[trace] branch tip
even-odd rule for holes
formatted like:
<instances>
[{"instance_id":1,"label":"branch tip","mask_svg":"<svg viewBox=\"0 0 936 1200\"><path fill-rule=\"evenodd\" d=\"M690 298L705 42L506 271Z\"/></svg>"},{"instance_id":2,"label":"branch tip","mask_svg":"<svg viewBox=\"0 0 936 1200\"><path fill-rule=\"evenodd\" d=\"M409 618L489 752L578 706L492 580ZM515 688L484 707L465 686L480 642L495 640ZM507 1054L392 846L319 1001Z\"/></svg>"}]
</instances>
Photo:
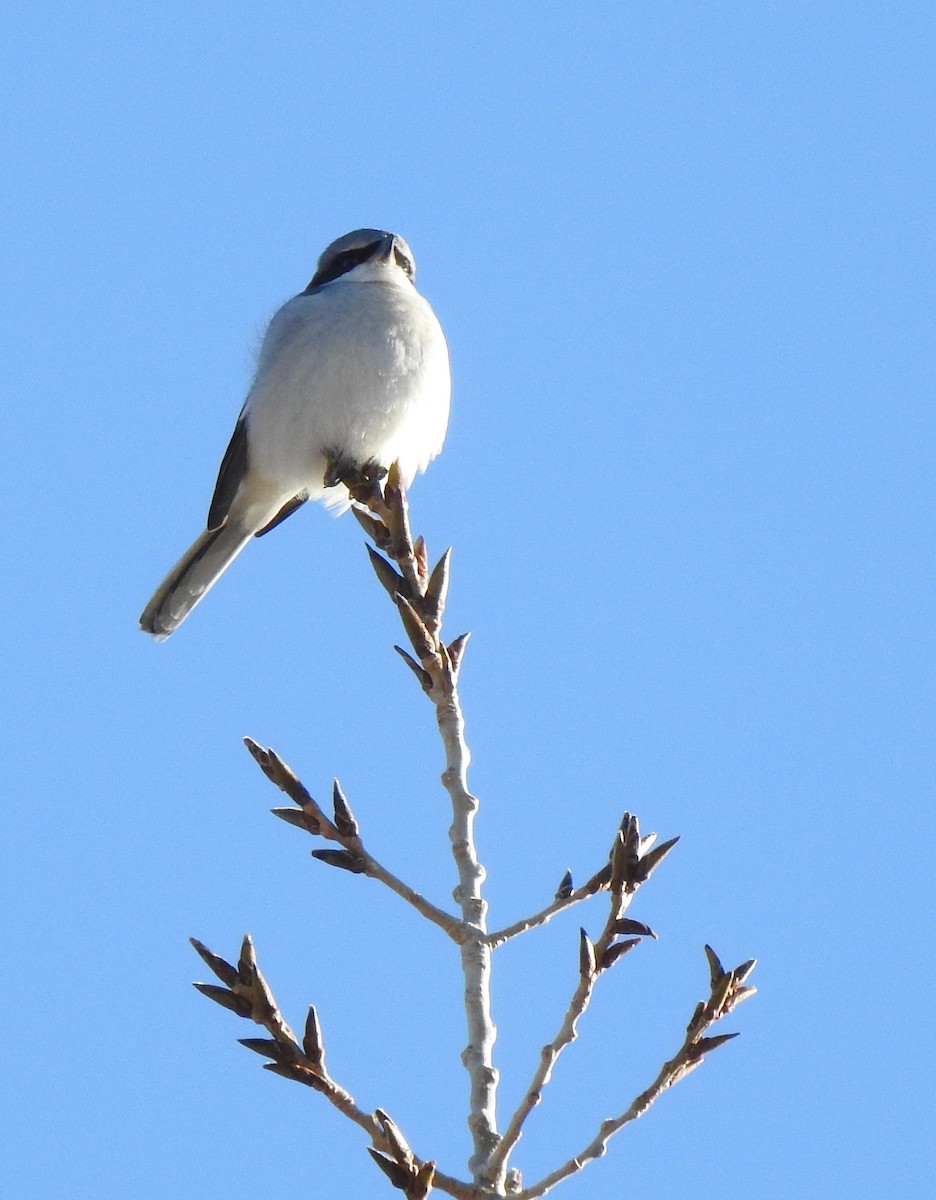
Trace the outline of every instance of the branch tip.
<instances>
[{"instance_id":1,"label":"branch tip","mask_svg":"<svg viewBox=\"0 0 936 1200\"><path fill-rule=\"evenodd\" d=\"M643 923L627 917L621 917L616 920L613 925L613 931L614 935L634 934L642 936L648 936L657 941L659 936L647 925Z\"/></svg>"},{"instance_id":2,"label":"branch tip","mask_svg":"<svg viewBox=\"0 0 936 1200\"><path fill-rule=\"evenodd\" d=\"M748 959L737 968L733 972L735 979L738 984L742 984L746 982L755 967L757 963L757 959Z\"/></svg>"},{"instance_id":3,"label":"branch tip","mask_svg":"<svg viewBox=\"0 0 936 1200\"><path fill-rule=\"evenodd\" d=\"M679 834L653 849L639 860L635 882L639 884L647 881L652 873L680 840Z\"/></svg>"},{"instance_id":4,"label":"branch tip","mask_svg":"<svg viewBox=\"0 0 936 1200\"><path fill-rule=\"evenodd\" d=\"M457 680L464 652L471 634L469 632L458 636L448 645L447 650L452 667L453 674Z\"/></svg>"},{"instance_id":5,"label":"branch tip","mask_svg":"<svg viewBox=\"0 0 936 1200\"><path fill-rule=\"evenodd\" d=\"M321 1031L314 1005L310 1005L307 1015L302 1044L303 1051L306 1055L315 1065L320 1067L324 1060L324 1048L321 1036Z\"/></svg>"},{"instance_id":6,"label":"branch tip","mask_svg":"<svg viewBox=\"0 0 936 1200\"><path fill-rule=\"evenodd\" d=\"M240 979L237 970L233 965L214 953L196 938L192 937L188 940L205 963L220 980L230 988L234 986Z\"/></svg>"},{"instance_id":7,"label":"branch tip","mask_svg":"<svg viewBox=\"0 0 936 1200\"><path fill-rule=\"evenodd\" d=\"M386 1139L397 1162L401 1165L408 1168L414 1163L415 1157L410 1147L399 1128L396 1124L383 1109L377 1108L374 1114L383 1134Z\"/></svg>"},{"instance_id":8,"label":"branch tip","mask_svg":"<svg viewBox=\"0 0 936 1200\"><path fill-rule=\"evenodd\" d=\"M725 975L724 969L718 956L710 945L704 944L704 952L709 963L711 986L713 987L720 982Z\"/></svg>"},{"instance_id":9,"label":"branch tip","mask_svg":"<svg viewBox=\"0 0 936 1200\"><path fill-rule=\"evenodd\" d=\"M566 870L555 893L555 900L559 901L568 899L573 894L573 878L570 870Z\"/></svg>"},{"instance_id":10,"label":"branch tip","mask_svg":"<svg viewBox=\"0 0 936 1200\"><path fill-rule=\"evenodd\" d=\"M346 837L355 838L359 835L359 828L337 778L333 781L334 824L339 833Z\"/></svg>"},{"instance_id":11,"label":"branch tip","mask_svg":"<svg viewBox=\"0 0 936 1200\"><path fill-rule=\"evenodd\" d=\"M583 978L590 979L596 974L597 968L596 954L594 945L583 927L580 932L579 972Z\"/></svg>"},{"instance_id":12,"label":"branch tip","mask_svg":"<svg viewBox=\"0 0 936 1200\"><path fill-rule=\"evenodd\" d=\"M255 949L252 938L249 933L243 936L238 964L238 973L242 984L248 985L255 979L258 971Z\"/></svg>"},{"instance_id":13,"label":"branch tip","mask_svg":"<svg viewBox=\"0 0 936 1200\"><path fill-rule=\"evenodd\" d=\"M438 623L444 611L448 591L450 574L451 547L442 555L429 576L424 599L425 608L428 614Z\"/></svg>"}]
</instances>

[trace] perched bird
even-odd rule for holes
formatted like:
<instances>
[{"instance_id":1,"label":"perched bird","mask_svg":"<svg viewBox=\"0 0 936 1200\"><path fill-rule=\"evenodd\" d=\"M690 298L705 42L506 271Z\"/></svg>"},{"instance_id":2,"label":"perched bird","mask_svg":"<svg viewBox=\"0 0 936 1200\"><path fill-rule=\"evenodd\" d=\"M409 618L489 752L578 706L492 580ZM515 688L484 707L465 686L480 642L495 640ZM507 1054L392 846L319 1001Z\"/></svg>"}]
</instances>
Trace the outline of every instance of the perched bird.
<instances>
[{"instance_id":1,"label":"perched bird","mask_svg":"<svg viewBox=\"0 0 936 1200\"><path fill-rule=\"evenodd\" d=\"M283 305L272 318L262 343L256 373L219 471L206 528L157 589L140 618L141 629L161 640L174 632L252 537L266 533L311 498L341 512L349 506L349 491L342 481L361 473L378 478L397 460L405 486L440 452L447 427L450 393L448 352L442 329L428 302L414 288L414 259L404 238L383 230L359 229L332 242L322 254L309 287Z\"/></svg>"}]
</instances>

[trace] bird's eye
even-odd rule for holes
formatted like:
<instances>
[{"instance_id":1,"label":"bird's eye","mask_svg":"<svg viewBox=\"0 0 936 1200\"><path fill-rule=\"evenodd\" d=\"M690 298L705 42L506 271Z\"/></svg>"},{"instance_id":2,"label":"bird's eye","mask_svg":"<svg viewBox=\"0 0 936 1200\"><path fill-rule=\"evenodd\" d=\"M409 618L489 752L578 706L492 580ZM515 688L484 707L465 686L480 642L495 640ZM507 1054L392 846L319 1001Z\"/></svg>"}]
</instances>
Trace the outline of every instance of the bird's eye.
<instances>
[{"instance_id":1,"label":"bird's eye","mask_svg":"<svg viewBox=\"0 0 936 1200\"><path fill-rule=\"evenodd\" d=\"M414 267L411 259L397 247L394 247L394 254L396 265L401 268L411 281L414 276Z\"/></svg>"},{"instance_id":2,"label":"bird's eye","mask_svg":"<svg viewBox=\"0 0 936 1200\"><path fill-rule=\"evenodd\" d=\"M309 292L340 277L357 266L368 260L379 246L380 242L373 242L364 246L353 248L339 253L322 265L313 278L305 291Z\"/></svg>"}]
</instances>

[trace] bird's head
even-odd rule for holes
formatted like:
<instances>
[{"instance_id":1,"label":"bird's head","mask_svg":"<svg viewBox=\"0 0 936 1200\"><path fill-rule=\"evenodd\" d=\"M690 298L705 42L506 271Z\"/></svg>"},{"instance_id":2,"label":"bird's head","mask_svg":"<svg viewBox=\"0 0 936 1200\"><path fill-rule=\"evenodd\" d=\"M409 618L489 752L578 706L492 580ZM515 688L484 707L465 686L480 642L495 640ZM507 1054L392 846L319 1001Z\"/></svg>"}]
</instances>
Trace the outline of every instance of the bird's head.
<instances>
[{"instance_id":1,"label":"bird's head","mask_svg":"<svg viewBox=\"0 0 936 1200\"><path fill-rule=\"evenodd\" d=\"M412 283L415 275L414 259L407 243L401 236L384 230L366 228L350 232L332 242L323 252L318 260L317 269L306 291L311 292L342 277L350 276L359 282L395 280L400 283L404 279Z\"/></svg>"}]
</instances>

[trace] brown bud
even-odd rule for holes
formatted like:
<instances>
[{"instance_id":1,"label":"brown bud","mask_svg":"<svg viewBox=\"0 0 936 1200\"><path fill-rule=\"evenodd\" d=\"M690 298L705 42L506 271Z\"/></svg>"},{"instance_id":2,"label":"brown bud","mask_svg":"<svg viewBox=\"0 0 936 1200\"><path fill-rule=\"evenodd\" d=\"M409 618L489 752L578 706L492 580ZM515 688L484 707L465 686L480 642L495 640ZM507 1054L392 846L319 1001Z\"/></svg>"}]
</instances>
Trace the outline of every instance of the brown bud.
<instances>
[{"instance_id":1,"label":"brown bud","mask_svg":"<svg viewBox=\"0 0 936 1200\"><path fill-rule=\"evenodd\" d=\"M295 1049L288 1043L281 1042L271 1038L244 1038L238 1040L240 1044L260 1055L276 1061L291 1062L295 1055Z\"/></svg>"},{"instance_id":2,"label":"brown bud","mask_svg":"<svg viewBox=\"0 0 936 1200\"><path fill-rule=\"evenodd\" d=\"M320 1092L328 1092L328 1085L312 1071L297 1064L272 1062L264 1064L264 1069L287 1079L299 1082Z\"/></svg>"},{"instance_id":3,"label":"brown bud","mask_svg":"<svg viewBox=\"0 0 936 1200\"><path fill-rule=\"evenodd\" d=\"M712 1050L738 1036L738 1032L702 1038L688 1048L688 1056L690 1061L696 1061Z\"/></svg>"},{"instance_id":4,"label":"brown bud","mask_svg":"<svg viewBox=\"0 0 936 1200\"><path fill-rule=\"evenodd\" d=\"M756 959L748 959L738 967L734 969L733 973L735 980L738 984L743 984L751 974L757 963Z\"/></svg>"},{"instance_id":5,"label":"brown bud","mask_svg":"<svg viewBox=\"0 0 936 1200\"><path fill-rule=\"evenodd\" d=\"M584 978L590 978L595 975L597 968L595 949L585 930L580 929L580 946L579 967L580 975Z\"/></svg>"},{"instance_id":6,"label":"brown bud","mask_svg":"<svg viewBox=\"0 0 936 1200\"><path fill-rule=\"evenodd\" d=\"M189 938L190 942L198 954L220 980L230 988L234 986L239 980L237 969L231 964L211 951L202 943L194 938Z\"/></svg>"},{"instance_id":7,"label":"brown bud","mask_svg":"<svg viewBox=\"0 0 936 1200\"><path fill-rule=\"evenodd\" d=\"M335 778L333 786L334 824L339 833L347 837L358 837L359 828L345 796L342 791L339 781Z\"/></svg>"},{"instance_id":8,"label":"brown bud","mask_svg":"<svg viewBox=\"0 0 936 1200\"><path fill-rule=\"evenodd\" d=\"M321 832L320 822L302 809L277 807L270 810L272 814L289 824L315 835Z\"/></svg>"},{"instance_id":9,"label":"brown bud","mask_svg":"<svg viewBox=\"0 0 936 1200\"><path fill-rule=\"evenodd\" d=\"M661 844L640 859L636 866L634 883L638 884L645 882L679 840L679 835Z\"/></svg>"},{"instance_id":10,"label":"brown bud","mask_svg":"<svg viewBox=\"0 0 936 1200\"><path fill-rule=\"evenodd\" d=\"M212 984L196 983L192 985L202 994L240 1017L247 1018L252 1015L252 1005L249 1000L230 991Z\"/></svg>"},{"instance_id":11,"label":"brown bud","mask_svg":"<svg viewBox=\"0 0 936 1200\"><path fill-rule=\"evenodd\" d=\"M444 611L449 584L451 549L447 549L435 566L429 578L424 599L425 612L439 624Z\"/></svg>"},{"instance_id":12,"label":"brown bud","mask_svg":"<svg viewBox=\"0 0 936 1200\"><path fill-rule=\"evenodd\" d=\"M731 1005L731 999L734 988L733 976L729 972L713 983L709 1003L709 1009L713 1014L713 1020L717 1020L727 1012Z\"/></svg>"},{"instance_id":13,"label":"brown bud","mask_svg":"<svg viewBox=\"0 0 936 1200\"><path fill-rule=\"evenodd\" d=\"M397 1162L405 1166L411 1166L414 1160L414 1156L412 1151L395 1122L389 1116L384 1110L377 1108L374 1114Z\"/></svg>"},{"instance_id":14,"label":"brown bud","mask_svg":"<svg viewBox=\"0 0 936 1200\"><path fill-rule=\"evenodd\" d=\"M428 565L428 555L426 543L423 535L418 535L413 544L413 555L416 565L419 579L424 584L429 574Z\"/></svg>"},{"instance_id":15,"label":"brown bud","mask_svg":"<svg viewBox=\"0 0 936 1200\"><path fill-rule=\"evenodd\" d=\"M632 934L636 934L642 936L648 936L658 941L657 934L647 925L638 921L626 917L622 917L615 921L613 931L615 935Z\"/></svg>"},{"instance_id":16,"label":"brown bud","mask_svg":"<svg viewBox=\"0 0 936 1200\"><path fill-rule=\"evenodd\" d=\"M301 806L308 804L313 808L317 807L308 792L285 762L271 749L265 749L249 738L244 738L244 744L268 778L297 804Z\"/></svg>"},{"instance_id":17,"label":"brown bud","mask_svg":"<svg viewBox=\"0 0 936 1200\"><path fill-rule=\"evenodd\" d=\"M399 1164L395 1160L370 1147L366 1147L373 1160L387 1177L395 1188L405 1191L409 1186L411 1179L411 1172Z\"/></svg>"},{"instance_id":18,"label":"brown bud","mask_svg":"<svg viewBox=\"0 0 936 1200\"><path fill-rule=\"evenodd\" d=\"M605 970L609 968L621 957L638 945L641 939L639 938L633 938L609 945L603 953L600 964L600 969Z\"/></svg>"},{"instance_id":19,"label":"brown bud","mask_svg":"<svg viewBox=\"0 0 936 1200\"><path fill-rule=\"evenodd\" d=\"M310 1005L308 1012L304 1032L302 1046L305 1055L317 1066L321 1066L324 1060L324 1050L320 1028L315 1007Z\"/></svg>"},{"instance_id":20,"label":"brown bud","mask_svg":"<svg viewBox=\"0 0 936 1200\"><path fill-rule=\"evenodd\" d=\"M433 658L436 654L436 644L421 617L406 597L399 594L396 598L397 605L405 631L420 661Z\"/></svg>"},{"instance_id":21,"label":"brown bud","mask_svg":"<svg viewBox=\"0 0 936 1200\"><path fill-rule=\"evenodd\" d=\"M252 987L254 999L255 1017L262 1019L266 1019L274 1015L278 1015L278 1008L274 997L270 988L258 967L254 965L253 970Z\"/></svg>"},{"instance_id":22,"label":"brown bud","mask_svg":"<svg viewBox=\"0 0 936 1200\"><path fill-rule=\"evenodd\" d=\"M699 1001L696 1006L692 1017L687 1026L687 1033L691 1034L697 1031L706 1024L706 1007L704 1002Z\"/></svg>"},{"instance_id":23,"label":"brown bud","mask_svg":"<svg viewBox=\"0 0 936 1200\"><path fill-rule=\"evenodd\" d=\"M331 866L357 874L365 873L365 861L358 854L342 849L323 849L311 851L313 857Z\"/></svg>"},{"instance_id":24,"label":"brown bud","mask_svg":"<svg viewBox=\"0 0 936 1200\"><path fill-rule=\"evenodd\" d=\"M248 985L252 982L257 966L255 950L252 939L249 934L245 934L242 943L238 966L239 979L243 984Z\"/></svg>"},{"instance_id":25,"label":"brown bud","mask_svg":"<svg viewBox=\"0 0 936 1200\"><path fill-rule=\"evenodd\" d=\"M394 649L413 672L420 684L423 690L427 693L431 691L433 684L431 675L404 649L398 645L394 645Z\"/></svg>"},{"instance_id":26,"label":"brown bud","mask_svg":"<svg viewBox=\"0 0 936 1200\"><path fill-rule=\"evenodd\" d=\"M703 948L709 964L711 984L713 988L726 974L719 958L710 945L706 944Z\"/></svg>"},{"instance_id":27,"label":"brown bud","mask_svg":"<svg viewBox=\"0 0 936 1200\"><path fill-rule=\"evenodd\" d=\"M381 549L385 549L389 542L389 533L384 524L369 512L357 505L352 505L351 511L369 538Z\"/></svg>"},{"instance_id":28,"label":"brown bud","mask_svg":"<svg viewBox=\"0 0 936 1200\"><path fill-rule=\"evenodd\" d=\"M612 870L610 862L589 879L584 886L588 894L593 894L608 887L610 883Z\"/></svg>"},{"instance_id":29,"label":"brown bud","mask_svg":"<svg viewBox=\"0 0 936 1200\"><path fill-rule=\"evenodd\" d=\"M410 596L410 589L407 582L383 556L379 554L369 546L366 546L367 552L372 566L378 579L393 600L399 595Z\"/></svg>"},{"instance_id":30,"label":"brown bud","mask_svg":"<svg viewBox=\"0 0 936 1200\"><path fill-rule=\"evenodd\" d=\"M461 634L449 644L447 650L452 666L453 673L457 679L466 646L470 637L470 633Z\"/></svg>"},{"instance_id":31,"label":"brown bud","mask_svg":"<svg viewBox=\"0 0 936 1200\"><path fill-rule=\"evenodd\" d=\"M623 833L619 830L612 845L610 857L610 886L612 893L619 897L632 878L632 867L636 859L631 846Z\"/></svg>"}]
</instances>

